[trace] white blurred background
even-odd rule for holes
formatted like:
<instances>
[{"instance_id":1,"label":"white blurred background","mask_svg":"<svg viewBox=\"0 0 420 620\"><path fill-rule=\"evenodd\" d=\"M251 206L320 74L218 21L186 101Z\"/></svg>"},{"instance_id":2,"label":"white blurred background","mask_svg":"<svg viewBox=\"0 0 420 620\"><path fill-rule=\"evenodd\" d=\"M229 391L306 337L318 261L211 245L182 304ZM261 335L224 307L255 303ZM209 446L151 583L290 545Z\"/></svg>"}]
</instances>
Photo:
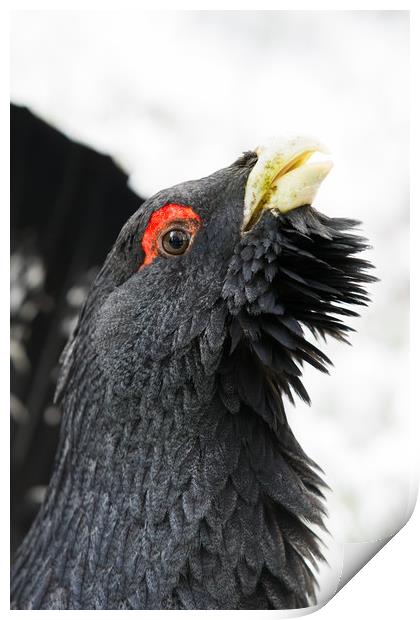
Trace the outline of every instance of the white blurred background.
<instances>
[{"instance_id":1,"label":"white blurred background","mask_svg":"<svg viewBox=\"0 0 420 620\"><path fill-rule=\"evenodd\" d=\"M341 569L343 541L372 541L394 533L403 524L407 511L409 476L408 430L408 238L409 216L408 168L408 12L379 12L244 12L107 12L15 13L12 22L12 102L24 105L70 136L112 156L129 173L131 186L145 197L177 182L206 175L234 160L241 152L254 147L271 136L286 132L311 133L329 146L335 166L314 204L327 214L362 219L363 230L375 246L369 257L375 263L381 282L371 287L373 303L354 324L358 331L352 338L353 348L329 342L328 355L336 362L330 378L306 368L306 386L313 400L311 410L302 405L289 409L289 420L306 452L323 467L333 492L329 497L331 539L326 539L331 567L321 568L321 599L336 588Z\"/></svg>"}]
</instances>

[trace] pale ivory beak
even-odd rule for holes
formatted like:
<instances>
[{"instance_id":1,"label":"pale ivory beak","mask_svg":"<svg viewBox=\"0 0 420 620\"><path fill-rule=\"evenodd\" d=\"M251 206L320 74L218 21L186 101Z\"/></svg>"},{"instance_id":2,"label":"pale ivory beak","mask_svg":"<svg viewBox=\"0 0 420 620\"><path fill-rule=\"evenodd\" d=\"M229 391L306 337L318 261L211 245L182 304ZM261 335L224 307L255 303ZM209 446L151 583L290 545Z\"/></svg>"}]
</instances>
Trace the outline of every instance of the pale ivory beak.
<instances>
[{"instance_id":1,"label":"pale ivory beak","mask_svg":"<svg viewBox=\"0 0 420 620\"><path fill-rule=\"evenodd\" d=\"M244 207L243 231L249 230L256 222L264 210L270 210L275 214L283 214L303 205L311 205L322 182L332 168L332 163L328 161L323 161L308 163L309 158L317 152L328 153L325 147L319 142L312 138L297 136L298 137L277 139L266 146L256 148L258 159L248 178L245 194Z\"/></svg>"}]
</instances>

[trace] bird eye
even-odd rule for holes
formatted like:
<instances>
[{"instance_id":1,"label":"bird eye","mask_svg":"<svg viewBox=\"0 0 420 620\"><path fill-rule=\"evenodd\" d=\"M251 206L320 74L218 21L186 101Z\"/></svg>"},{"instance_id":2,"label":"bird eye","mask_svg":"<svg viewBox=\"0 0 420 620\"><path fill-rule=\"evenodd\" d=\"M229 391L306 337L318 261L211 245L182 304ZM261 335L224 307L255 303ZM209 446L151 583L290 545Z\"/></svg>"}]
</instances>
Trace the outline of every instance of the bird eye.
<instances>
[{"instance_id":1,"label":"bird eye","mask_svg":"<svg viewBox=\"0 0 420 620\"><path fill-rule=\"evenodd\" d=\"M170 257L182 255L188 250L192 243L194 238L202 223L200 217L191 207L175 203L168 203L153 212L145 229L141 243L142 249L144 253L144 261L138 268L142 270L145 266L150 265L157 256Z\"/></svg>"},{"instance_id":2,"label":"bird eye","mask_svg":"<svg viewBox=\"0 0 420 620\"><path fill-rule=\"evenodd\" d=\"M191 241L191 233L180 228L173 228L175 229L167 230L160 238L159 243L159 247L163 255L180 255L185 253L189 246Z\"/></svg>"}]
</instances>

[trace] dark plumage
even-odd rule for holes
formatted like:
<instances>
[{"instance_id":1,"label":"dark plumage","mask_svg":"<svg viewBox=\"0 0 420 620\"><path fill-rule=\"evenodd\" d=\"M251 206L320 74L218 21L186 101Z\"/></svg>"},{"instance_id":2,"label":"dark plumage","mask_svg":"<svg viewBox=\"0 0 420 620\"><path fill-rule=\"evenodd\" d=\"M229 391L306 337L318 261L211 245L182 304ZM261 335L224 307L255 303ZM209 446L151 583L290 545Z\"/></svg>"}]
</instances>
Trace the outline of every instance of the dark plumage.
<instances>
[{"instance_id":1,"label":"dark plumage","mask_svg":"<svg viewBox=\"0 0 420 620\"><path fill-rule=\"evenodd\" d=\"M50 480L59 434L59 409L51 407L57 379L59 357L79 312L82 301L123 224L140 206L142 199L127 187L127 177L110 158L70 139L23 107L10 105L10 141L11 163L10 189L11 309L11 375L10 379L11 399L11 548L14 553L26 534L39 508L40 495Z\"/></svg>"},{"instance_id":2,"label":"dark plumage","mask_svg":"<svg viewBox=\"0 0 420 620\"><path fill-rule=\"evenodd\" d=\"M355 255L366 248L365 240L349 232L355 221L328 218L307 205L277 217L267 210L249 232L241 234L245 185L257 155L249 152L232 165L201 180L184 183L154 195L125 225L89 293L74 336L64 352L56 397L64 411L55 469L44 504L16 557L12 579L12 604L14 608L79 609L276 609L308 606L314 599L315 580L312 569L322 557L319 542L311 527L324 525L323 484L318 468L305 454L294 437L284 414L284 397L309 399L301 380L303 361L326 372L330 360L306 338L305 331L344 339L348 331L341 318L355 313L346 306L367 303L363 284L374 279L365 272L371 265ZM152 214L168 202L191 206L203 221L189 252L173 258L158 257L139 271L145 259L140 241Z\"/></svg>"}]
</instances>

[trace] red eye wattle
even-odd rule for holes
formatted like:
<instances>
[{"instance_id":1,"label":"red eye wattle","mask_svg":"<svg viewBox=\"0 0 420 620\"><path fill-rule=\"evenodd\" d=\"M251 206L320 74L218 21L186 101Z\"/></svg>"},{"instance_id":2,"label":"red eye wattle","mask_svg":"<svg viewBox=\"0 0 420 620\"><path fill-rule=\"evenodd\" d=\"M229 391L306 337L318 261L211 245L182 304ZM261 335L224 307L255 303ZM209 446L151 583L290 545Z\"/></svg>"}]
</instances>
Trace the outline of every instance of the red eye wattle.
<instances>
[{"instance_id":1,"label":"red eye wattle","mask_svg":"<svg viewBox=\"0 0 420 620\"><path fill-rule=\"evenodd\" d=\"M201 218L190 207L174 203L170 203L163 206L152 214L145 230L141 244L145 257L140 269L149 264L159 255L169 256L184 253L178 250L171 252L165 250L169 250L168 239L170 244L170 235L173 231L172 241L176 241L179 245L182 234L192 240L201 223ZM162 237L166 238L162 244Z\"/></svg>"}]
</instances>

